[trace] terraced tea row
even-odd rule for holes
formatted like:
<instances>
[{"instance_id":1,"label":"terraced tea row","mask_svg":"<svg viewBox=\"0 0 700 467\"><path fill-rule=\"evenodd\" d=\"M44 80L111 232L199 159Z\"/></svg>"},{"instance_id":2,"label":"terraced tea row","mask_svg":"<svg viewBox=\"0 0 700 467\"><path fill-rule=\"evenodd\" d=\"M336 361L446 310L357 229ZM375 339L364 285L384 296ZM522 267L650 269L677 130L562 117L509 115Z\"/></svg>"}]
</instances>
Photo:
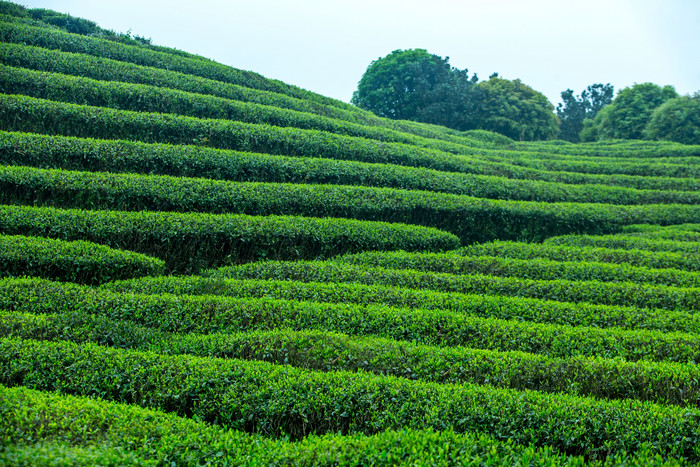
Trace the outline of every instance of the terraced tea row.
<instances>
[{"instance_id":1,"label":"terraced tea row","mask_svg":"<svg viewBox=\"0 0 700 467\"><path fill-rule=\"evenodd\" d=\"M366 252L343 256L336 259L341 262L358 266L365 266L395 269L403 269L452 274L484 274L505 277L516 277L540 280L598 281L611 282L634 282L657 285L664 285L684 287L700 287L700 275L696 272L681 271L676 269L657 269L599 262L569 261L555 261L536 258L524 260L491 256L468 256L451 252L442 254L400 252Z\"/></svg>"},{"instance_id":2,"label":"terraced tea row","mask_svg":"<svg viewBox=\"0 0 700 467\"><path fill-rule=\"evenodd\" d=\"M166 267L170 271L190 272L217 265L278 257L295 258L327 256L368 249L444 250L454 248L459 242L455 236L433 229L406 225L336 219L318 219L278 216L260 217L240 215L219 215L184 213L101 211L65 210L59 209L0 205L0 233L48 237L71 241L82 239L120 249L132 250L160 258L165 261Z\"/></svg>"},{"instance_id":3,"label":"terraced tea row","mask_svg":"<svg viewBox=\"0 0 700 467\"><path fill-rule=\"evenodd\" d=\"M119 172L209 178L218 180L357 185L431 191L472 196L482 198L550 202L568 201L594 203L598 202L622 205L668 203L697 204L700 197L697 193L672 191L643 190L601 185L567 185L558 183L511 179L493 176L443 172L430 169L318 158L304 158L280 156L196 147L138 143L122 140L112 141L18 133L0 132L0 163L58 169Z\"/></svg>"},{"instance_id":4,"label":"terraced tea row","mask_svg":"<svg viewBox=\"0 0 700 467\"><path fill-rule=\"evenodd\" d=\"M118 250L84 241L75 241L69 242L58 240L32 237L0 235L0 276L37 276L46 278L79 283L98 284L108 281L142 276L163 274L165 269L163 261L141 254Z\"/></svg>"},{"instance_id":5,"label":"terraced tea row","mask_svg":"<svg viewBox=\"0 0 700 467\"><path fill-rule=\"evenodd\" d=\"M293 439L299 439L309 433L376 433L386 429L454 429L457 433L478 431L506 436L516 442L550 446L568 454L602 457L611 450L633 452L640 443L655 443L661 453L672 456L682 456L691 461L700 460L700 411L633 401L603 401L566 395L508 390L472 385L447 385L350 372L313 372L259 362L185 356L168 356L124 350L116 350L88 344L45 343L28 340L2 339L0 343L2 384L31 384L34 388L81 395L99 393L102 398L162 409L239 429L275 436L285 432Z\"/></svg>"},{"instance_id":6,"label":"terraced tea row","mask_svg":"<svg viewBox=\"0 0 700 467\"><path fill-rule=\"evenodd\" d=\"M472 316L568 325L573 326L616 327L633 330L638 329L700 333L700 316L686 311L654 310L628 307L573 303L518 297L464 294L378 285L367 285L355 283L328 283L264 280L242 280L194 277L177 277L169 276L103 284L104 289L120 293L198 295L209 295L248 298L264 298L364 305L376 304L402 308L413 308L451 312Z\"/></svg>"},{"instance_id":7,"label":"terraced tea row","mask_svg":"<svg viewBox=\"0 0 700 467\"><path fill-rule=\"evenodd\" d=\"M167 69L187 74L257 89L276 92L307 100L342 107L353 108L349 105L278 81L265 78L257 73L235 69L203 58L185 57L96 38L87 37L58 30L41 27L37 27L2 21L0 25L0 41L41 47L108 58L140 65Z\"/></svg>"},{"instance_id":8,"label":"terraced tea row","mask_svg":"<svg viewBox=\"0 0 700 467\"><path fill-rule=\"evenodd\" d=\"M496 256L508 258L527 260L541 258L557 261L590 261L633 265L631 266L659 269L669 268L695 272L700 271L700 260L697 256L671 252L657 252L633 249L629 250L586 246L563 246L547 243L542 244L505 241L496 241L488 243L472 245L458 251L465 256Z\"/></svg>"},{"instance_id":9,"label":"terraced tea row","mask_svg":"<svg viewBox=\"0 0 700 467\"><path fill-rule=\"evenodd\" d=\"M42 464L69 456L79 463L89 464L112 459L119 465L154 465L165 462L276 465L369 465L405 463L447 466L472 463L476 458L488 465L515 465L522 464L579 466L588 465L603 465L601 461L565 456L548 447L540 448L530 444L523 446L482 434L406 429L386 431L372 436L329 434L322 436L310 436L297 443L272 440L141 407L85 397L61 395L22 388L7 388L0 386L0 399L6 403L5 416L0 419L0 428L11 445L0 453L0 460L13 464ZM631 466L663 465L669 467L683 464L678 460L664 460L657 457L657 451L651 443L640 445L635 454L608 454L605 465L615 465L621 462ZM102 423L102 429L85 432L84 427ZM65 439L73 440L70 446L63 443Z\"/></svg>"},{"instance_id":10,"label":"terraced tea row","mask_svg":"<svg viewBox=\"0 0 700 467\"><path fill-rule=\"evenodd\" d=\"M497 277L480 274L468 274L462 275L383 268L328 262L279 262L267 261L204 271L204 276L243 279L290 280L306 282L354 282L371 285L375 284L471 294L517 296L562 301L679 310L700 311L700 288L687 288L668 286L656 286L632 282L573 281L563 280L535 280L516 277Z\"/></svg>"},{"instance_id":11,"label":"terraced tea row","mask_svg":"<svg viewBox=\"0 0 700 467\"><path fill-rule=\"evenodd\" d=\"M47 315L0 311L0 335L28 339L69 341L79 343L89 342L137 350L145 350L168 355L183 355L264 361L317 371L367 371L375 374L398 376L416 380L446 383L468 383L523 390L534 390L553 393L559 392L610 399L633 399L685 406L700 407L700 389L692 382L700 379L700 370L696 364L655 363L644 361L633 363L601 358L555 358L519 352L485 351L462 347L452 348L433 347L372 337L361 337L327 332L280 330L226 334L175 334L158 331L126 321L116 321L80 311Z\"/></svg>"},{"instance_id":12,"label":"terraced tea row","mask_svg":"<svg viewBox=\"0 0 700 467\"><path fill-rule=\"evenodd\" d=\"M622 235L595 236L591 235L579 235L577 236L564 236L549 238L543 243L548 244L571 246L588 246L619 249L634 249L658 252L674 252L693 256L700 261L700 243L692 241L689 242L659 239L648 239Z\"/></svg>"},{"instance_id":13,"label":"terraced tea row","mask_svg":"<svg viewBox=\"0 0 700 467\"><path fill-rule=\"evenodd\" d=\"M243 213L253 215L298 215L318 217L341 217L422 225L452 232L465 243L490 240L496 238L541 240L549 236L583 232L603 234L613 232L623 224L644 222L664 224L687 222L700 216L700 205L659 205L625 206L593 204L543 203L492 200L437 193L366 187L263 183L242 183L162 176L79 172L7 166L0 166L0 203L50 205L73 208L174 211L193 211L213 213Z\"/></svg>"},{"instance_id":14,"label":"terraced tea row","mask_svg":"<svg viewBox=\"0 0 700 467\"><path fill-rule=\"evenodd\" d=\"M438 309L396 308L380 305L325 304L315 301L296 301L272 299L267 297L254 299L208 296L144 295L97 291L59 283L37 282L33 280L1 281L3 295L0 299L0 309L39 313L69 313L78 310L117 320L125 319L165 332L229 333L283 329L338 332L354 336L372 336L444 347L463 346L484 350L519 351L557 357L585 356L610 358L621 357L630 361L645 360L691 363L700 360L700 335L680 332L660 333L656 331L630 330L524 322L520 319L503 320ZM685 320L693 323L692 328L697 329L697 316L685 314Z\"/></svg>"},{"instance_id":15,"label":"terraced tea row","mask_svg":"<svg viewBox=\"0 0 700 467\"><path fill-rule=\"evenodd\" d=\"M130 111L63 103L23 96L0 95L1 130L93 138L136 140L147 143L192 144L215 148L257 152L298 157L315 157L376 163L385 163L447 171L574 184L599 184L618 185L635 189L694 191L698 189L698 181L690 178L651 177L583 174L529 169L505 163L497 163L399 143L390 143L318 131L221 120L204 119L166 114Z\"/></svg>"}]
</instances>

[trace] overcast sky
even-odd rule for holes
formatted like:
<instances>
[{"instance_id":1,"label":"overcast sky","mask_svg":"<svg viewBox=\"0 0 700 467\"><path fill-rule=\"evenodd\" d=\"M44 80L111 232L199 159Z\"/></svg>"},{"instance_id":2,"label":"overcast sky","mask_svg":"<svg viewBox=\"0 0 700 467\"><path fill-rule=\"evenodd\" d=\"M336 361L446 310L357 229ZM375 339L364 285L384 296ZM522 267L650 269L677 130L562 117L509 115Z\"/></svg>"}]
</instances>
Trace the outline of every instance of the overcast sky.
<instances>
[{"instance_id":1,"label":"overcast sky","mask_svg":"<svg viewBox=\"0 0 700 467\"><path fill-rule=\"evenodd\" d=\"M486 79L494 72L507 79L518 78L544 94L556 105L563 90L571 87L577 94L591 83L612 83L617 91L635 83L650 82L673 85L680 94L700 91L700 0L420 0L18 0L29 8L48 8L93 20L105 28L151 38L154 43L196 53L234 67L253 71L347 102L370 62L397 49L420 48L450 59L450 64Z\"/></svg>"}]
</instances>

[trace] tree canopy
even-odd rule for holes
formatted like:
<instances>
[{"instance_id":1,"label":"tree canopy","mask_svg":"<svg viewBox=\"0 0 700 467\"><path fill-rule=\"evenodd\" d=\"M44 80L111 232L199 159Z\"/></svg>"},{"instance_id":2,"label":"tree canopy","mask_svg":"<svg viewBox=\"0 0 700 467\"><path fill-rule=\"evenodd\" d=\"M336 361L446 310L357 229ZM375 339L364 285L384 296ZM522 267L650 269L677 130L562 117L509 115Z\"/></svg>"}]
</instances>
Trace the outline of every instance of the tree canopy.
<instances>
[{"instance_id":1,"label":"tree canopy","mask_svg":"<svg viewBox=\"0 0 700 467\"><path fill-rule=\"evenodd\" d=\"M478 103L475 86L477 79L476 74L470 78L467 70L460 70L449 65L449 57L444 58L429 53L423 49L410 49L408 50L396 50L385 57L377 59L370 64L360 81L351 101L355 105L383 117L417 121L442 125L453 129L464 130L474 127L473 117Z\"/></svg>"},{"instance_id":2,"label":"tree canopy","mask_svg":"<svg viewBox=\"0 0 700 467\"><path fill-rule=\"evenodd\" d=\"M700 144L700 93L697 93L693 96L682 96L668 100L654 110L645 128L644 133L645 138L656 140L668 140L686 144Z\"/></svg>"},{"instance_id":3,"label":"tree canopy","mask_svg":"<svg viewBox=\"0 0 700 467\"><path fill-rule=\"evenodd\" d=\"M608 83L604 85L599 83L588 86L579 96L574 96L574 92L569 88L561 93L562 102L557 105L556 112L561 122L558 138L575 143L580 141L579 135L586 119L593 119L601 109L612 102L614 90L613 86Z\"/></svg>"},{"instance_id":4,"label":"tree canopy","mask_svg":"<svg viewBox=\"0 0 700 467\"><path fill-rule=\"evenodd\" d=\"M518 80L509 80L493 75L490 79L479 83L478 87L483 93L477 124L478 128L497 132L516 140L538 140L551 139L557 136L559 129L559 119L554 113L554 107L544 95Z\"/></svg>"},{"instance_id":5,"label":"tree canopy","mask_svg":"<svg viewBox=\"0 0 700 467\"><path fill-rule=\"evenodd\" d=\"M585 122L584 127L580 135L582 141L592 141L604 139L642 139L644 135L644 130L654 110L668 100L679 96L672 86L661 86L651 83L642 83L625 88L613 99L612 103L604 108L598 113L593 121Z\"/></svg>"}]
</instances>

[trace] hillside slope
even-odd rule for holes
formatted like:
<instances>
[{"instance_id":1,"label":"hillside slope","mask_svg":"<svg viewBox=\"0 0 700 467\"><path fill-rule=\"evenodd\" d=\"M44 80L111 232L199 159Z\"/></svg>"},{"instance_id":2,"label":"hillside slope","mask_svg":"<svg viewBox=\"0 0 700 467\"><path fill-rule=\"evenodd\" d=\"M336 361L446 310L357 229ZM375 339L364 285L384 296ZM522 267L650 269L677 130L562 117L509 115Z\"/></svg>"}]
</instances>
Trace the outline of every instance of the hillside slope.
<instances>
[{"instance_id":1,"label":"hillside slope","mask_svg":"<svg viewBox=\"0 0 700 467\"><path fill-rule=\"evenodd\" d=\"M573 145L561 142L520 143L488 132L459 132L433 125L384 119L337 100L184 52L104 30L86 20L0 1L0 434L0 464L197 465L481 464L488 465L676 465L700 463L700 146L636 141Z\"/></svg>"}]
</instances>

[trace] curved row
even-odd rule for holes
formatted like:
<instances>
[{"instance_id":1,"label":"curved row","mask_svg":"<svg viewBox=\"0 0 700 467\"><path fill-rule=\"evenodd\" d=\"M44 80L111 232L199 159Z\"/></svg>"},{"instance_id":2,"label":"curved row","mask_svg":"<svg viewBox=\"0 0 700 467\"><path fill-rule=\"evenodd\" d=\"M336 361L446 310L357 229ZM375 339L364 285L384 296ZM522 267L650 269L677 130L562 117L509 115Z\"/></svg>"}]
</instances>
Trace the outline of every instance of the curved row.
<instances>
[{"instance_id":1,"label":"curved row","mask_svg":"<svg viewBox=\"0 0 700 467\"><path fill-rule=\"evenodd\" d=\"M466 256L462 254L448 253L442 254L399 252L374 252L370 251L342 256L337 261L354 265L398 269L406 269L422 271L455 274L472 274L477 273L505 277L517 277L541 280L552 280L587 281L594 280L608 282L633 282L684 287L700 287L700 274L672 269L656 269L598 262L572 261L555 261L537 258L527 259L502 258L497 256Z\"/></svg>"},{"instance_id":2,"label":"curved row","mask_svg":"<svg viewBox=\"0 0 700 467\"><path fill-rule=\"evenodd\" d=\"M611 358L621 357L630 361L646 360L691 363L700 360L700 335L679 332L661 333L657 331L627 330L524 322L516 319L507 320L477 317L443 310L397 308L380 305L325 304L312 301L294 301L265 298L252 299L210 296L148 295L110 292L58 283L39 282L35 280L0 281L4 292L0 299L0 309L37 313L65 313L77 310L117 320L128 320L165 332L229 333L283 329L332 331L354 336L373 335L379 337L443 347L462 346L485 350L520 351L556 357L587 356Z\"/></svg>"},{"instance_id":3,"label":"curved row","mask_svg":"<svg viewBox=\"0 0 700 467\"><path fill-rule=\"evenodd\" d=\"M531 180L510 179L496 176L443 172L431 169L385 164L305 157L291 157L180 145L149 144L120 140L101 140L0 131L0 163L45 168L56 168L74 170L149 174L208 178L220 180L294 183L355 185L429 191L493 199L556 202L608 203L620 205L670 203L699 204L700 194L690 192L643 190L603 185L569 185Z\"/></svg>"},{"instance_id":4,"label":"curved row","mask_svg":"<svg viewBox=\"0 0 700 467\"><path fill-rule=\"evenodd\" d=\"M605 457L608 452L633 451L642 443L654 443L663 455L684 457L689 461L700 460L700 410L631 401L603 401L566 395L508 390L471 385L444 385L359 373L338 372L326 373L312 372L260 362L179 356L165 356L142 352L111 349L88 344L48 343L3 338L0 342L0 384L32 384L34 388L73 394L100 394L101 398L166 409L181 415L196 415L200 420L226 425L231 428L275 436L285 433L292 439L300 439L309 433L320 434L330 432L373 434L386 429L452 429L458 432L478 431L509 438L516 442L550 446L567 454Z\"/></svg>"},{"instance_id":5,"label":"curved row","mask_svg":"<svg viewBox=\"0 0 700 467\"><path fill-rule=\"evenodd\" d=\"M167 114L130 111L65 103L16 95L0 95L0 121L2 130L28 132L78 137L135 140L148 143L191 144L215 148L257 152L299 157L318 157L429 168L450 172L469 173L574 184L605 184L639 189L660 190L696 191L700 186L698 180L690 178L650 177L583 174L534 170L505 163L498 163L400 143L390 143L312 130L219 120L205 119Z\"/></svg>"},{"instance_id":6,"label":"curved row","mask_svg":"<svg viewBox=\"0 0 700 467\"><path fill-rule=\"evenodd\" d=\"M240 215L216 215L185 213L64 210L60 209L0 205L0 233L50 237L65 240L86 240L116 248L136 251L163 259L168 270L182 272L195 272L202 268L266 258L315 258L369 249L444 250L456 247L460 242L455 236L435 229L407 225L337 219L322 219L276 216L259 217Z\"/></svg>"},{"instance_id":7,"label":"curved row","mask_svg":"<svg viewBox=\"0 0 700 467\"><path fill-rule=\"evenodd\" d=\"M0 235L0 276L36 276L50 279L87 284L100 284L108 281L164 274L165 263L161 260L141 254L113 249L106 246L84 241L65 241L33 237Z\"/></svg>"},{"instance_id":8,"label":"curved row","mask_svg":"<svg viewBox=\"0 0 700 467\"><path fill-rule=\"evenodd\" d=\"M308 282L355 282L370 285L374 284L473 294L519 296L533 298L572 302L586 302L598 304L691 311L700 311L700 288L685 288L669 286L656 286L632 282L610 282L573 280L535 280L516 277L497 277L479 274L460 275L353 265L336 262L285 262L267 261L203 271L204 277L246 279L289 280Z\"/></svg>"}]
</instances>

